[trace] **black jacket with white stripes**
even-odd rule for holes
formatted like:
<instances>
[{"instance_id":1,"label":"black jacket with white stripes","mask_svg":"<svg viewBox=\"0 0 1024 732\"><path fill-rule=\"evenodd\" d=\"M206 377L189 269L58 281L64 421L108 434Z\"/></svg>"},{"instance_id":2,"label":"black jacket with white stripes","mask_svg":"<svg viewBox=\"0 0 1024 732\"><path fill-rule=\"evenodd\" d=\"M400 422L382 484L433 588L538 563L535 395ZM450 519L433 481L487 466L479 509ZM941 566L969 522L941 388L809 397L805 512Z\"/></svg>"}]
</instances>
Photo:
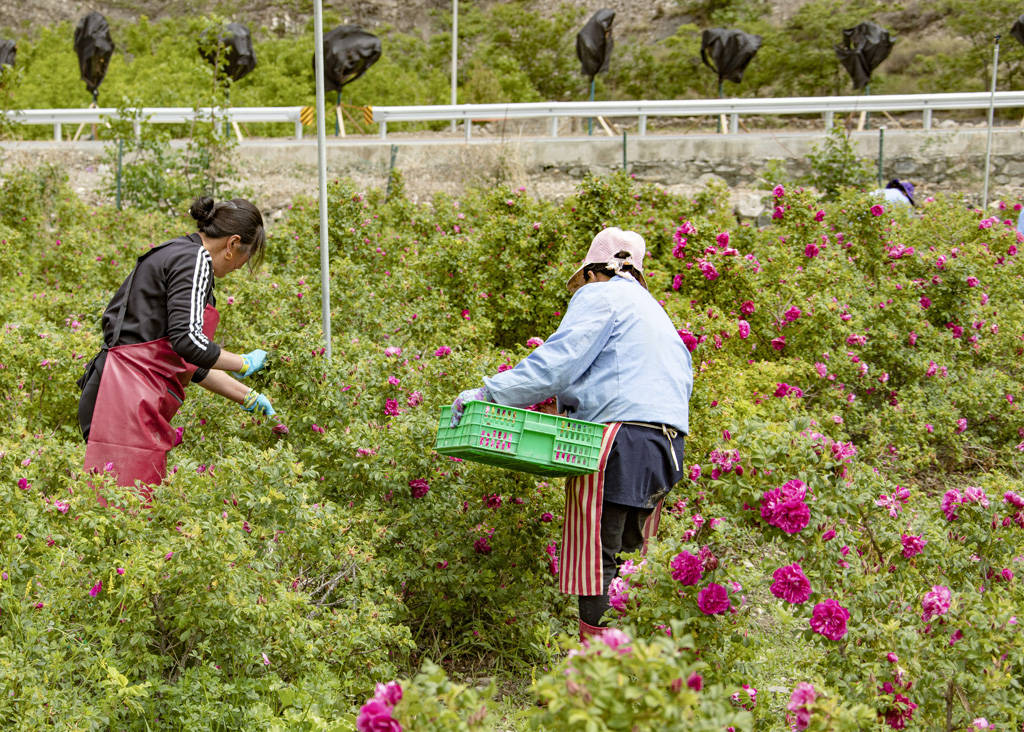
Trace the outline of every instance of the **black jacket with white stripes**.
<instances>
[{"instance_id":1,"label":"black jacket with white stripes","mask_svg":"<svg viewBox=\"0 0 1024 732\"><path fill-rule=\"evenodd\" d=\"M188 236L170 241L143 258L139 264L133 280L130 293L126 292L127 278L110 301L102 318L103 340L110 346L137 344L168 337L173 350L187 362L199 367L192 380L197 382L202 380L219 357L222 348L202 333L205 304L215 305L212 261L197 232ZM112 343L117 314L126 296L128 301L118 343Z\"/></svg>"}]
</instances>

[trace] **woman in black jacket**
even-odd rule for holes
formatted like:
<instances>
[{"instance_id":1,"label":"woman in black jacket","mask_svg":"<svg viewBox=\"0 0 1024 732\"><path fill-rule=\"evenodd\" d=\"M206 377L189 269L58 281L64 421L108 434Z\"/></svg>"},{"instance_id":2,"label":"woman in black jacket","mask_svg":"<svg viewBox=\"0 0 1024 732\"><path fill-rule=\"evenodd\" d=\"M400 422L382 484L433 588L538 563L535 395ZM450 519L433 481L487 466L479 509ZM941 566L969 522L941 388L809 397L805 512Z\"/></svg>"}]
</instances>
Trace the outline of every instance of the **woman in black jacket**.
<instances>
[{"instance_id":1,"label":"woman in black jacket","mask_svg":"<svg viewBox=\"0 0 1024 732\"><path fill-rule=\"evenodd\" d=\"M104 343L99 354L90 362L79 384L82 388L78 416L86 446L85 469L114 471L120 485L159 484L166 474L166 453L176 444L178 435L169 423L185 398L184 388L191 381L238 403L247 411L273 416L273 407L265 396L246 387L226 372L245 378L263 369L267 353L261 349L242 355L227 351L212 340L219 319L213 294L214 281L249 263L252 270L262 261L266 238L260 210L244 199L216 202L207 196L196 200L188 211L198 224L198 232L158 245L139 257L134 269L109 302L102 319Z\"/></svg>"}]
</instances>

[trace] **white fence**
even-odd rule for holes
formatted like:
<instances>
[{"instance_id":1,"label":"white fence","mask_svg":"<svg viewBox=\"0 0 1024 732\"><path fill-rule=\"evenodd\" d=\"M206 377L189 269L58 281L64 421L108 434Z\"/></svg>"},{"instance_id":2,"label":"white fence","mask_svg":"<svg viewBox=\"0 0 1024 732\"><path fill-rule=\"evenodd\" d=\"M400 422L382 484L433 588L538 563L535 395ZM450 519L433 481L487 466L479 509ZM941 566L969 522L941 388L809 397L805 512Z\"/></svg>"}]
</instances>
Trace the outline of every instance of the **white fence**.
<instances>
[{"instance_id":1,"label":"white fence","mask_svg":"<svg viewBox=\"0 0 1024 732\"><path fill-rule=\"evenodd\" d=\"M141 108L133 118L136 136L139 135L141 124L184 124L199 120L222 120L230 124L258 122L273 122L294 123L295 139L302 139L303 128L300 115L303 108L299 106L287 107L233 107L229 108L151 107ZM7 111L6 115L13 123L32 125L53 125L54 140L59 141L63 139L63 125L101 124L105 119L118 119L119 113L118 108L101 108L94 107L74 109L32 109Z\"/></svg>"},{"instance_id":2,"label":"white fence","mask_svg":"<svg viewBox=\"0 0 1024 732\"><path fill-rule=\"evenodd\" d=\"M989 92L916 95L899 95L816 97L656 100L613 102L580 102L373 107L374 121L379 123L380 138L386 138L388 122L452 120L464 122L465 139L471 139L471 121L548 118L551 137L558 137L558 123L561 118L634 117L638 119L638 135L646 135L648 119L654 117L729 116L728 133L737 134L740 116L791 115L822 114L826 128L832 128L835 113L884 112L922 112L922 128L931 130L933 110L987 109L994 98ZM998 108L1024 107L1024 92L995 92L994 105Z\"/></svg>"},{"instance_id":3,"label":"white fence","mask_svg":"<svg viewBox=\"0 0 1024 732\"><path fill-rule=\"evenodd\" d=\"M996 108L1024 108L1024 91L990 93L985 92L908 95L766 98L527 103L373 107L373 121L379 123L379 138L386 139L389 122L453 121L463 123L465 139L470 140L473 121L525 119L548 119L550 136L558 138L560 118L637 118L639 136L646 135L648 119L655 117L729 117L729 134L738 134L740 116L821 114L826 128L832 128L835 113L882 112L921 112L923 129L932 129L932 113L937 110L986 110L992 102ZM136 134L141 123L188 123L196 119L222 119L230 123L283 122L294 124L296 140L302 138L301 106L288 107L174 108L141 108L141 118L135 117ZM114 108L12 110L6 113L14 123L53 126L55 140L63 140L62 125L99 124L106 118L117 118L118 110Z\"/></svg>"}]
</instances>

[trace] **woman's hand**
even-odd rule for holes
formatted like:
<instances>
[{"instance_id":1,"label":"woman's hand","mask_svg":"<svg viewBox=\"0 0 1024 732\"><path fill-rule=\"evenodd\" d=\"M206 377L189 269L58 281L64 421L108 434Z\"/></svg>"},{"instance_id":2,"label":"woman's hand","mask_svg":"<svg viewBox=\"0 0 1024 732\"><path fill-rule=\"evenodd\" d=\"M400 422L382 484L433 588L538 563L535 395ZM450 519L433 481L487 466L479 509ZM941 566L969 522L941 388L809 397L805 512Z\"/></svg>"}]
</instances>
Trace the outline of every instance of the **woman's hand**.
<instances>
[{"instance_id":1,"label":"woman's hand","mask_svg":"<svg viewBox=\"0 0 1024 732\"><path fill-rule=\"evenodd\" d=\"M269 400L266 396L247 387L230 376L227 372L213 368L199 385L211 392L225 397L237 403L246 411L272 416L276 413Z\"/></svg>"},{"instance_id":2,"label":"woman's hand","mask_svg":"<svg viewBox=\"0 0 1024 732\"><path fill-rule=\"evenodd\" d=\"M257 349L246 354L241 354L242 364L242 369L232 374L238 378L246 378L260 371L265 367L265 362L268 354L265 350Z\"/></svg>"},{"instance_id":3,"label":"woman's hand","mask_svg":"<svg viewBox=\"0 0 1024 732\"><path fill-rule=\"evenodd\" d=\"M264 395L254 390L250 390L242 402L242 408L246 411L268 416L272 416L276 414L268 398Z\"/></svg>"}]
</instances>

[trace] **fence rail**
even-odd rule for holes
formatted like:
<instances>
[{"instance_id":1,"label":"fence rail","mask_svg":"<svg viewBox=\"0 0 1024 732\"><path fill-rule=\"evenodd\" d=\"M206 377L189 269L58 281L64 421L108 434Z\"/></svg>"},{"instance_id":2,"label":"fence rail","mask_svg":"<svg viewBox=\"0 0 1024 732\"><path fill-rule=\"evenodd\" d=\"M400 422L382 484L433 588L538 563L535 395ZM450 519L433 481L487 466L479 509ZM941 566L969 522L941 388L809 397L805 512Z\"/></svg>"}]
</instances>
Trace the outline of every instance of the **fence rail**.
<instances>
[{"instance_id":1,"label":"fence rail","mask_svg":"<svg viewBox=\"0 0 1024 732\"><path fill-rule=\"evenodd\" d=\"M230 124L262 122L294 123L295 139L302 139L301 106L285 107L232 107L228 108L206 107L145 107L132 112L135 135L139 137L141 124L188 124L196 120L223 121ZM101 124L108 119L119 119L119 110L115 108L104 108L93 107L70 109L35 109L13 110L6 112L8 119L17 124L36 125L53 125L54 139L60 142L63 138L63 125Z\"/></svg>"},{"instance_id":2,"label":"fence rail","mask_svg":"<svg viewBox=\"0 0 1024 732\"><path fill-rule=\"evenodd\" d=\"M648 119L656 117L729 117L729 134L738 134L740 116L821 114L826 129L833 127L835 113L921 112L923 129L932 129L932 113L937 110L987 109L991 103L997 108L1024 108L1024 90L991 94L986 92L910 95L711 99L442 105L430 106L378 106L372 108L373 121L379 124L379 137L386 140L389 122L453 121L463 123L465 140L471 139L472 121L526 119L548 119L550 137L558 137L560 118L637 118L639 135L646 135ZM296 139L302 139L301 105L288 107L172 108L146 107L133 117L137 136L141 123L180 124L199 120L223 120L228 123L280 122L293 124ZM119 118L117 108L82 108L78 109L32 109L7 111L6 116L14 123L32 125L53 125L55 140L63 140L62 125L101 124L104 120Z\"/></svg>"},{"instance_id":3,"label":"fence rail","mask_svg":"<svg viewBox=\"0 0 1024 732\"><path fill-rule=\"evenodd\" d=\"M558 137L559 118L637 117L639 135L646 135L648 118L656 117L705 116L730 118L729 134L738 134L739 116L822 114L826 129L832 128L835 113L921 111L924 130L932 129L932 112L938 110L987 109L992 102L996 108L1024 108L1024 91L991 93L984 92L911 95L757 98L591 102L575 102L373 107L373 120L379 123L379 136L386 139L388 122L404 122L450 120L463 122L465 138L470 140L473 120L548 118L551 137Z\"/></svg>"}]
</instances>

